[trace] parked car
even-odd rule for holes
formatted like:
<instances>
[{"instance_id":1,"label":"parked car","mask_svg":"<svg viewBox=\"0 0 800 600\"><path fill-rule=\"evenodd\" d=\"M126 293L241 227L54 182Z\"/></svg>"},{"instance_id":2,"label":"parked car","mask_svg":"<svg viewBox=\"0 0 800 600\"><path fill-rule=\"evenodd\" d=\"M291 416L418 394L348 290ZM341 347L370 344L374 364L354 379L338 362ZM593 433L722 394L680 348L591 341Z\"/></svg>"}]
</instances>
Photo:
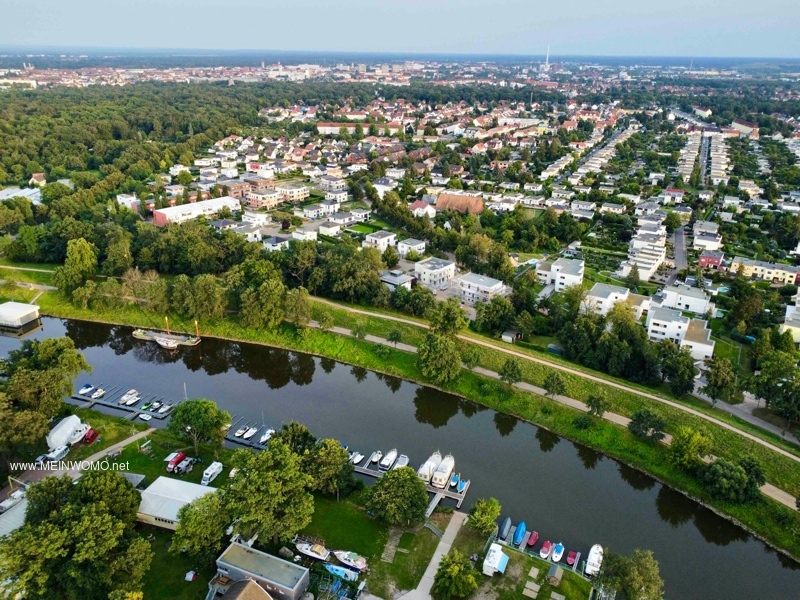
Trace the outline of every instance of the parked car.
<instances>
[{"instance_id":1,"label":"parked car","mask_svg":"<svg viewBox=\"0 0 800 600\"><path fill-rule=\"evenodd\" d=\"M87 444L92 444L98 437L98 432L92 429L89 429L86 434L83 441Z\"/></svg>"},{"instance_id":2,"label":"parked car","mask_svg":"<svg viewBox=\"0 0 800 600\"><path fill-rule=\"evenodd\" d=\"M166 468L167 472L171 472L175 471L176 467L186 458L186 454L182 452L174 453L167 457L169 460Z\"/></svg>"},{"instance_id":3,"label":"parked car","mask_svg":"<svg viewBox=\"0 0 800 600\"><path fill-rule=\"evenodd\" d=\"M190 457L186 457L185 459L178 464L175 468L175 472L181 475L192 471L195 461L196 460Z\"/></svg>"},{"instance_id":4,"label":"parked car","mask_svg":"<svg viewBox=\"0 0 800 600\"><path fill-rule=\"evenodd\" d=\"M50 460L48 454L42 454L44 455L39 455L34 461L36 466L39 467Z\"/></svg>"}]
</instances>

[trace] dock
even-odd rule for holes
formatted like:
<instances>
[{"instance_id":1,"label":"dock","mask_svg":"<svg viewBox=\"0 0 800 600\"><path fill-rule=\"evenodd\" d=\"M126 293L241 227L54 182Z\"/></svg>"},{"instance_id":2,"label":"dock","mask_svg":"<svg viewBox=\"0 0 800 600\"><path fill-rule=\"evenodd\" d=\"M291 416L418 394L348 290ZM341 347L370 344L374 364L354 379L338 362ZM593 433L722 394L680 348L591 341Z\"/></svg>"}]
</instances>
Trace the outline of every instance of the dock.
<instances>
[{"instance_id":1,"label":"dock","mask_svg":"<svg viewBox=\"0 0 800 600\"><path fill-rule=\"evenodd\" d=\"M148 415L153 419L163 420L170 416L171 412L181 401L170 400L156 394L142 394L139 401L134 406L120 405L118 401L128 390L122 387L108 385L101 383L95 387L105 389L104 397L94 399L76 392L71 396L72 399L81 403L80 408L90 408L99 405L123 411L130 412L128 417L131 421L137 418L142 414ZM162 404L170 404L173 408L163 414L157 411L145 410L139 407L159 400Z\"/></svg>"},{"instance_id":2,"label":"dock","mask_svg":"<svg viewBox=\"0 0 800 600\"><path fill-rule=\"evenodd\" d=\"M231 420L231 427L226 431L225 440L236 444L261 450L266 448L266 445L260 443L260 438L270 426L261 424L260 426L257 421L245 421L243 417L234 415ZM259 427L256 433L249 439L244 439L234 435L237 430L243 426L250 427Z\"/></svg>"},{"instance_id":3,"label":"dock","mask_svg":"<svg viewBox=\"0 0 800 600\"><path fill-rule=\"evenodd\" d=\"M457 503L457 508L460 508L465 498L470 487L470 481L467 481L465 486L462 492L452 491L448 488L441 488L435 487L426 483L426 490L430 493L435 495L428 508L431 514L438 503L444 498L455 500ZM367 466L354 465L354 471L359 474L377 478L382 476L385 472L378 469L372 469ZM371 465L371 460L375 453L371 453L364 464Z\"/></svg>"}]
</instances>

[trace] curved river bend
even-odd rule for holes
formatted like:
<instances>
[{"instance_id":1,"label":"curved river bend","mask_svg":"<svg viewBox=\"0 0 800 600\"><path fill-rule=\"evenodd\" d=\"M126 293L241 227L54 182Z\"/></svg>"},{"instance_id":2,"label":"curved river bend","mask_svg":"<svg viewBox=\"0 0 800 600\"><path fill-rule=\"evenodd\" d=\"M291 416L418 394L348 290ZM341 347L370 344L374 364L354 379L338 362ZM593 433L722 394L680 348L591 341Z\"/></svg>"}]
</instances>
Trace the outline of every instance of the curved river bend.
<instances>
[{"instance_id":1,"label":"curved river bend","mask_svg":"<svg viewBox=\"0 0 800 600\"><path fill-rule=\"evenodd\" d=\"M639 472L542 429L449 394L326 359L257 345L206 339L198 346L169 353L152 344L133 340L130 328L48 318L35 337L70 336L94 368L90 380L181 399L185 382L189 397L208 397L232 413L260 423L262 410L267 426L295 420L305 423L317 436L338 438L368 456L373 450L395 448L409 456L415 469L435 449L455 455L457 471L472 482L464 510L478 497L495 496L515 523L524 519L541 537L586 552L591 544L600 543L624 554L640 548L653 550L665 579L666 597L673 600L753 598L764 600L796 598L800 587L800 566L774 551L738 527ZM4 354L21 342L0 337L0 349Z\"/></svg>"}]
</instances>

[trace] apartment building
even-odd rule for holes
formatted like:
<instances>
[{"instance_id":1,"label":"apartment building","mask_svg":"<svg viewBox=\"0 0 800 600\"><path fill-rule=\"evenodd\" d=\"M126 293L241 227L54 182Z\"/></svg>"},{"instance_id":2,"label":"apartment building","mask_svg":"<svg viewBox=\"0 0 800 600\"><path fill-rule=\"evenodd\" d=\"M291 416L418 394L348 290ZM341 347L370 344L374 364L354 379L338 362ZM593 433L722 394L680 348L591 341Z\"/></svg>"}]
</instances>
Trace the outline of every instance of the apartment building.
<instances>
[{"instance_id":1,"label":"apartment building","mask_svg":"<svg viewBox=\"0 0 800 600\"><path fill-rule=\"evenodd\" d=\"M249 192L246 196L247 203L250 208L271 210L277 207L282 201L281 193L274 189L268 189L266 190Z\"/></svg>"},{"instance_id":2,"label":"apartment building","mask_svg":"<svg viewBox=\"0 0 800 600\"><path fill-rule=\"evenodd\" d=\"M460 297L465 303L473 305L477 302L488 302L496 296L507 296L511 291L502 281L489 277L472 273L468 273L458 278L454 281Z\"/></svg>"},{"instance_id":3,"label":"apartment building","mask_svg":"<svg viewBox=\"0 0 800 600\"><path fill-rule=\"evenodd\" d=\"M411 252L415 252L421 256L425 253L426 247L426 242L423 240L419 240L412 238L408 238L397 243L397 251L399 256L406 257Z\"/></svg>"},{"instance_id":4,"label":"apartment building","mask_svg":"<svg viewBox=\"0 0 800 600\"><path fill-rule=\"evenodd\" d=\"M217 198L182 205L153 210L153 214L154 224L158 226L164 226L171 223L180 223L193 220L201 216L211 217L226 208L232 212L239 212L241 209L241 204L239 200L228 196Z\"/></svg>"},{"instance_id":5,"label":"apartment building","mask_svg":"<svg viewBox=\"0 0 800 600\"><path fill-rule=\"evenodd\" d=\"M304 200L310 196L309 188L301 184L295 183L283 183L275 186L275 190L280 194L282 201L296 203Z\"/></svg>"},{"instance_id":6,"label":"apartment building","mask_svg":"<svg viewBox=\"0 0 800 600\"><path fill-rule=\"evenodd\" d=\"M382 254L389 246L393 247L397 244L396 237L396 233L384 230L370 233L366 235L362 243L362 248L377 248Z\"/></svg>"},{"instance_id":7,"label":"apartment building","mask_svg":"<svg viewBox=\"0 0 800 600\"><path fill-rule=\"evenodd\" d=\"M713 306L705 292L699 288L691 287L687 285L671 285L663 288L663 290L652 297L652 307L667 308L682 311L687 311L702 315L711 310Z\"/></svg>"},{"instance_id":8,"label":"apartment building","mask_svg":"<svg viewBox=\"0 0 800 600\"><path fill-rule=\"evenodd\" d=\"M639 320L643 314L649 311L650 305L650 298L646 296L631 293L629 289L625 287L602 283L596 283L585 297L583 309L588 312L593 312L601 316L606 316L613 307L619 302L623 302L629 305L633 309L636 319Z\"/></svg>"},{"instance_id":9,"label":"apartment building","mask_svg":"<svg viewBox=\"0 0 800 600\"><path fill-rule=\"evenodd\" d=\"M415 263L415 275L419 283L432 288L438 288L449 283L455 276L456 270L455 263L451 261L434 257L430 257Z\"/></svg>"},{"instance_id":10,"label":"apartment building","mask_svg":"<svg viewBox=\"0 0 800 600\"><path fill-rule=\"evenodd\" d=\"M552 285L555 292L562 292L568 287L575 285L581 285L583 281L584 269L584 261L560 257L554 261L541 261L536 264L536 274L540 282L546 286Z\"/></svg>"},{"instance_id":11,"label":"apartment building","mask_svg":"<svg viewBox=\"0 0 800 600\"><path fill-rule=\"evenodd\" d=\"M710 339L711 330L707 328L707 322L699 319L691 319L682 315L680 311L664 308L652 308L647 315L646 325L649 339L655 342L659 342L669 339L676 343L679 347L688 347L694 360L709 360L713 355L715 342Z\"/></svg>"},{"instance_id":12,"label":"apartment building","mask_svg":"<svg viewBox=\"0 0 800 600\"><path fill-rule=\"evenodd\" d=\"M789 284L793 284L797 283L800 272L800 268L792 265L772 263L736 256L731 263L730 270L732 273L737 274L741 271L744 277L755 279L772 281L774 283Z\"/></svg>"}]
</instances>

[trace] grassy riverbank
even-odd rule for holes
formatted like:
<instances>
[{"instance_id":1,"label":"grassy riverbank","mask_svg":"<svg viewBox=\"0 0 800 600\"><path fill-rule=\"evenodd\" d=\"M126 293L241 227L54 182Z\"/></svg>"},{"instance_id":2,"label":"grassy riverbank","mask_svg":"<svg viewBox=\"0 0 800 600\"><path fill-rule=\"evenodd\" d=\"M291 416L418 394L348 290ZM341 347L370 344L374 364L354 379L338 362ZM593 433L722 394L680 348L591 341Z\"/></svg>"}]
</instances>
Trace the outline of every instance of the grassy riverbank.
<instances>
[{"instance_id":1,"label":"grassy riverbank","mask_svg":"<svg viewBox=\"0 0 800 600\"><path fill-rule=\"evenodd\" d=\"M631 436L626 430L607 422L599 422L586 431L574 427L575 411L541 396L513 390L498 382L464 371L458 379L445 386L445 390L476 401L501 412L512 414L591 447L649 474L736 520L774 545L800 558L800 514L767 499L752 505L731 505L713 500L697 480L672 466L668 460L667 449L660 445L648 445ZM372 343L316 330L308 330L300 334L287 324L275 331L254 330L243 326L232 318L202 325L202 334L271 345L312 353L425 384L413 355L393 350L389 359L377 356ZM634 406L648 406L667 417L672 431L678 424L686 424L711 433L715 439L714 453L734 460L746 453L753 453L761 460L770 482L793 494L800 494L800 465L753 442L697 417L643 398L609 387L606 393L613 403L615 412L630 413ZM110 312L78 309L52 293L45 293L38 301L44 313L60 317L160 328L163 318L131 308ZM583 380L578 375L565 375L568 395L581 399L600 384ZM393 329L401 330L403 324L364 317L366 325L379 335ZM526 378L539 385L548 367L522 360ZM482 348L482 360L488 368L497 368L506 359L501 353ZM403 342L415 344L422 330L406 324ZM175 316L169 316L173 327L189 331L193 329L193 323Z\"/></svg>"}]
</instances>

